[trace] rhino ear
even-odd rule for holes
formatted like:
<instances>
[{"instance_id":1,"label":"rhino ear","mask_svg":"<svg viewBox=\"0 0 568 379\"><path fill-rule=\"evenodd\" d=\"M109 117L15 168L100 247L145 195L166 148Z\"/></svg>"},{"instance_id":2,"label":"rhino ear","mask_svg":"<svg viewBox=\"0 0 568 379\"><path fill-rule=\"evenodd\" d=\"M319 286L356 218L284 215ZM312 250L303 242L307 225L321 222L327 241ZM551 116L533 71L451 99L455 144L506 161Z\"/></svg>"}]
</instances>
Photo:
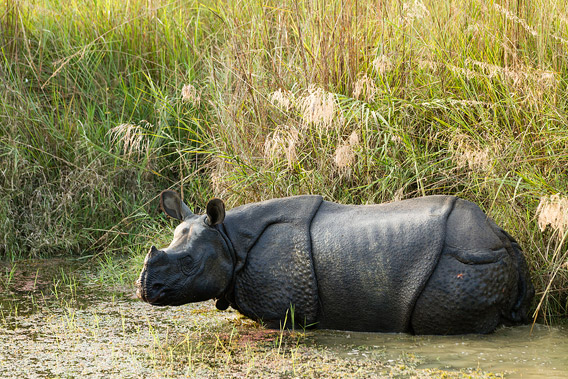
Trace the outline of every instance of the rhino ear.
<instances>
[{"instance_id":1,"label":"rhino ear","mask_svg":"<svg viewBox=\"0 0 568 379\"><path fill-rule=\"evenodd\" d=\"M219 199L215 198L208 202L207 207L207 223L212 226L219 224L223 222L225 217L225 207L223 201Z\"/></svg>"},{"instance_id":2,"label":"rhino ear","mask_svg":"<svg viewBox=\"0 0 568 379\"><path fill-rule=\"evenodd\" d=\"M182 200L179 194L172 190L164 190L160 195L160 204L162 209L167 215L171 217L182 221L193 216L194 215L186 204Z\"/></svg>"}]
</instances>

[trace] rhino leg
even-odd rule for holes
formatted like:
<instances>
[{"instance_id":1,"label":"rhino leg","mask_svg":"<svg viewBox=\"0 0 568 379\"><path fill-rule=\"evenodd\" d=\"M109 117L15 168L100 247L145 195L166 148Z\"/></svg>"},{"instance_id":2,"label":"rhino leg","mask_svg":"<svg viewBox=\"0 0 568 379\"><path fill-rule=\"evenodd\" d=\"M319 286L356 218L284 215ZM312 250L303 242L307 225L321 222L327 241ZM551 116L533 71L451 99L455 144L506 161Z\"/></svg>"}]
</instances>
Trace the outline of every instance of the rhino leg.
<instances>
[{"instance_id":1,"label":"rhino leg","mask_svg":"<svg viewBox=\"0 0 568 379\"><path fill-rule=\"evenodd\" d=\"M416 303L411 319L411 328L415 334L442 334L491 333L499 324L517 324L526 322L526 314L534 291L528 273L525 261L516 241L501 229L475 205L463 200L458 200L447 221L445 246L437 266Z\"/></svg>"}]
</instances>

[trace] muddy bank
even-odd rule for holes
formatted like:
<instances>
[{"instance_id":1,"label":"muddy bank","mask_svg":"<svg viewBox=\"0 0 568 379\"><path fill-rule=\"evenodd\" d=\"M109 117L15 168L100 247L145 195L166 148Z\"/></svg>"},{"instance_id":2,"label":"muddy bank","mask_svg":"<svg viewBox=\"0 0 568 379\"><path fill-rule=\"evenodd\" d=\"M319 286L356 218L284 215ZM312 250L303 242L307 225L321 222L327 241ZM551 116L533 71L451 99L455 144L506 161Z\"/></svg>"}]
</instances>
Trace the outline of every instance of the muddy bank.
<instances>
[{"instance_id":1,"label":"muddy bank","mask_svg":"<svg viewBox=\"0 0 568 379\"><path fill-rule=\"evenodd\" d=\"M441 377L493 377L497 376L550 377L568 375L568 333L565 329L537 327L531 335L529 327L501 329L492 335L449 337L319 331L282 331L268 330L233 311L217 311L213 302L176 307L152 307L135 299L133 286L113 287L96 279L96 273L76 261L51 260L18 262L15 266L7 264L0 265L0 347L0 377L297 377Z\"/></svg>"}]
</instances>

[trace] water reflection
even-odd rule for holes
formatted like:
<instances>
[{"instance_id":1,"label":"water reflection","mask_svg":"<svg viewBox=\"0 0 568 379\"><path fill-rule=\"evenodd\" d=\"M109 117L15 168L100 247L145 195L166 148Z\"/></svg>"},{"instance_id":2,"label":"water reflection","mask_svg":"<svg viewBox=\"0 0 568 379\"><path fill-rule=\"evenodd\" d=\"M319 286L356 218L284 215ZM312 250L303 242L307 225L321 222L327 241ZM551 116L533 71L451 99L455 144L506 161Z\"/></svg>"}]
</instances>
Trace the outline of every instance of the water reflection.
<instances>
[{"instance_id":1,"label":"water reflection","mask_svg":"<svg viewBox=\"0 0 568 379\"><path fill-rule=\"evenodd\" d=\"M564 327L549 327L536 324L531 333L531 326L514 327L498 329L495 333L487 335L445 336L414 336L399 334L382 334L327 331L318 331L312 334L310 339L313 343L327 346L341 355L354 355L362 357L379 354L388 360L397 360L411 354L420 361L418 368L441 368L451 370L456 370L469 368L487 371L507 373L507 377L538 378L568 378L568 329Z\"/></svg>"}]
</instances>

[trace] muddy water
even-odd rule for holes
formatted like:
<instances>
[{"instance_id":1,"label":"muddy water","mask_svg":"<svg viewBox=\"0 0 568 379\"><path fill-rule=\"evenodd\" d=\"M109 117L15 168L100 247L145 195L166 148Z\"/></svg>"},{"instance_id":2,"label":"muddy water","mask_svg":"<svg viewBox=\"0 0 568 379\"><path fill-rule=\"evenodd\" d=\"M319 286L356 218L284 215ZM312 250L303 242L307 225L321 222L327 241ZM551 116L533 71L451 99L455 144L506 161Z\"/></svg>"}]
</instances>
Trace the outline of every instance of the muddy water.
<instances>
[{"instance_id":1,"label":"muddy water","mask_svg":"<svg viewBox=\"0 0 568 379\"><path fill-rule=\"evenodd\" d=\"M382 353L387 360L395 361L411 354L419 360L416 368L440 368L450 370L457 370L467 368L480 368L485 371L505 373L509 377L536 378L568 378L568 329L561 327L549 327L536 324L532 331L530 326L502 328L489 335L443 336L413 336L397 334L352 333L319 331L310 338L314 343L329 346L342 355L365 357L377 353Z\"/></svg>"},{"instance_id":2,"label":"muddy water","mask_svg":"<svg viewBox=\"0 0 568 379\"><path fill-rule=\"evenodd\" d=\"M268 330L232 311L217 312L212 301L179 307L152 307L135 299L133 285L115 285L98 280L96 270L83 262L63 260L35 261L0 264L0 378L39 377L292 377L300 375L308 377L493 377L498 376L532 378L551 377L568 378L568 328L536 326L531 332L530 327L502 328L493 334L484 336L471 335L454 337L359 333L329 331L285 332Z\"/></svg>"}]
</instances>

